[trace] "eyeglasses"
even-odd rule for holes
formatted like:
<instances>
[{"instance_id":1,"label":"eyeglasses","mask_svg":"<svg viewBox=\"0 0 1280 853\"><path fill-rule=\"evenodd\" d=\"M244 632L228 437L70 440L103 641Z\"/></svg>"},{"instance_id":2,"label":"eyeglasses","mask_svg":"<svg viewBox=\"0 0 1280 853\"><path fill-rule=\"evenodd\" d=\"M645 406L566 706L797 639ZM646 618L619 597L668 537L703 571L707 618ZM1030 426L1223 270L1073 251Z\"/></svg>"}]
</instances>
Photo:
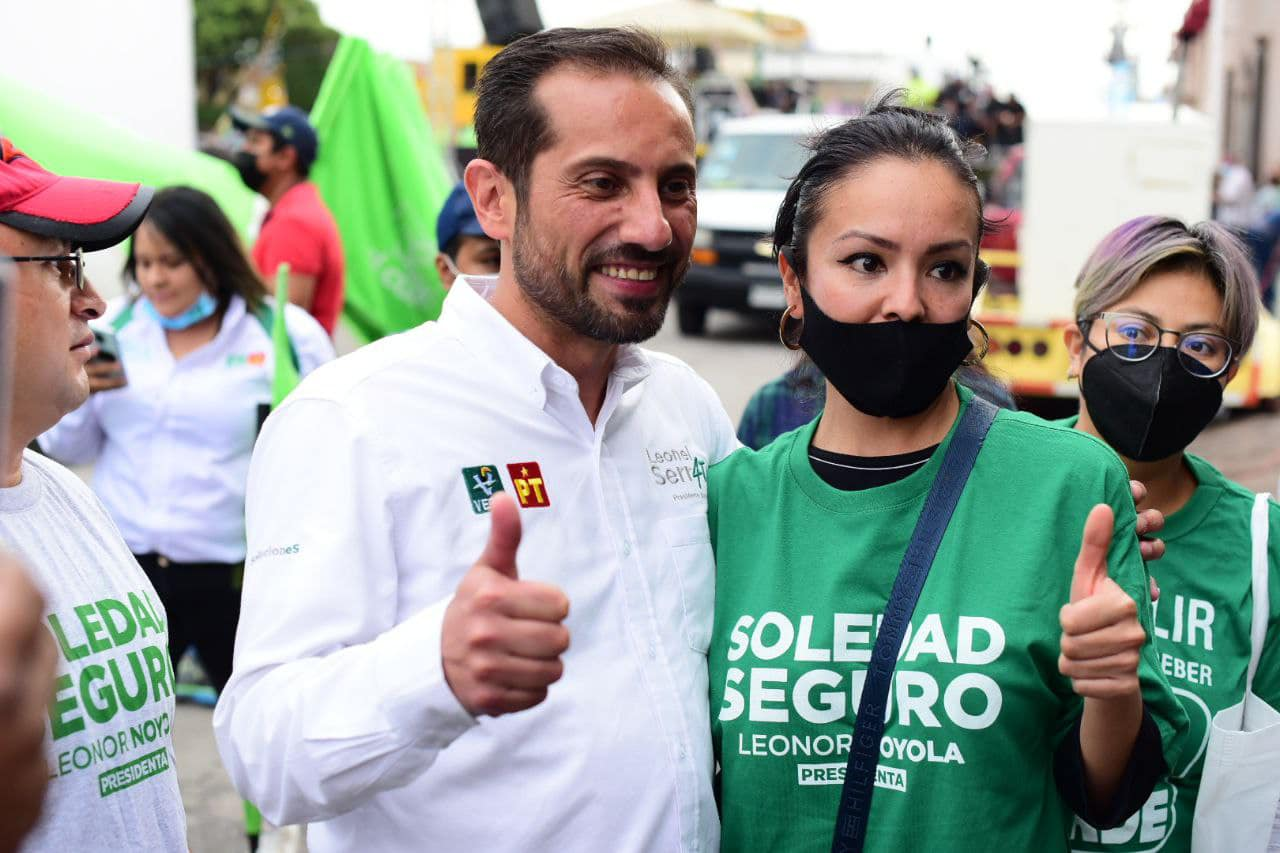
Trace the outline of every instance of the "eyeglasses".
<instances>
[{"instance_id":1,"label":"eyeglasses","mask_svg":"<svg viewBox=\"0 0 1280 853\"><path fill-rule=\"evenodd\" d=\"M1177 356L1182 367L1194 376L1207 379L1220 376L1230 367L1239 344L1220 334L1197 331L1181 332L1160 327L1144 317L1124 313L1102 312L1080 320L1079 325L1087 332L1087 326L1095 320L1103 320L1107 348L1120 359L1131 362L1139 362L1148 358L1158 349L1163 336L1169 334L1177 337Z\"/></svg>"},{"instance_id":2,"label":"eyeglasses","mask_svg":"<svg viewBox=\"0 0 1280 853\"><path fill-rule=\"evenodd\" d=\"M28 256L14 256L7 259L13 262L46 262L54 265L58 272L61 282L66 286L74 285L78 291L83 291L85 286L83 272L84 267L82 249L78 247L71 253L62 255Z\"/></svg>"}]
</instances>

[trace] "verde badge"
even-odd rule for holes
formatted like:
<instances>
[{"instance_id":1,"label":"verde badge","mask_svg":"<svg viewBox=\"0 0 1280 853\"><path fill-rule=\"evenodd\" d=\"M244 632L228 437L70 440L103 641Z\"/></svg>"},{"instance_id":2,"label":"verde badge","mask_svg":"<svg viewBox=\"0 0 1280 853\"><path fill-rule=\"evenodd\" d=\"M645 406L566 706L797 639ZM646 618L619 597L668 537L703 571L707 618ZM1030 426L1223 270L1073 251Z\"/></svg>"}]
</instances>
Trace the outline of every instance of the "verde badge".
<instances>
[{"instance_id":1,"label":"verde badge","mask_svg":"<svg viewBox=\"0 0 1280 853\"><path fill-rule=\"evenodd\" d=\"M473 512L477 514L483 514L490 512L490 500L493 494L505 490L498 474L498 469L492 465L483 465L475 467L463 468L462 473L469 495Z\"/></svg>"}]
</instances>

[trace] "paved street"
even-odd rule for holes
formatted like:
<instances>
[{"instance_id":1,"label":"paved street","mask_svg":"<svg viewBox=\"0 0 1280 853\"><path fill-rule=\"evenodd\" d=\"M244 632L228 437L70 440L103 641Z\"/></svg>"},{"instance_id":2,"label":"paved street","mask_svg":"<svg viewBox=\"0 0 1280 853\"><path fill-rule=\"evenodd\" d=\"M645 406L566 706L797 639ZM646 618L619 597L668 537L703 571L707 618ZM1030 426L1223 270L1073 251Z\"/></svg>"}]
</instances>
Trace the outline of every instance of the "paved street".
<instances>
[{"instance_id":1,"label":"paved street","mask_svg":"<svg viewBox=\"0 0 1280 853\"><path fill-rule=\"evenodd\" d=\"M735 423L756 386L784 371L796 356L782 348L769 325L744 322L730 315L712 314L707 338L683 338L675 329L673 310L667 325L652 344L653 348L675 354L695 367L715 388ZM240 802L230 787L218 761L211 734L211 710L184 704L179 710L176 727L179 775L186 804L193 853L220 853L243 850ZM1192 448L1225 471L1227 475L1254 489L1274 489L1280 472L1280 414L1250 413L1234 415L1210 427Z\"/></svg>"}]
</instances>

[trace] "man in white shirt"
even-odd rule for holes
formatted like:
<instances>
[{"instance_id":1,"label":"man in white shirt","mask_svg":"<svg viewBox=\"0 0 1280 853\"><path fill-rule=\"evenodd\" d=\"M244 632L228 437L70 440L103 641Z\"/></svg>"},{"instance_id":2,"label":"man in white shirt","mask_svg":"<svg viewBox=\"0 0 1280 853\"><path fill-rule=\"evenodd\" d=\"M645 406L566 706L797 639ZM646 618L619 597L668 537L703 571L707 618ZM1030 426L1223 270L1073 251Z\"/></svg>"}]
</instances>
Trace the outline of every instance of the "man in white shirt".
<instances>
[{"instance_id":1,"label":"man in white shirt","mask_svg":"<svg viewBox=\"0 0 1280 853\"><path fill-rule=\"evenodd\" d=\"M713 794L705 654L711 629L714 568L705 518L706 468L736 447L731 423L709 386L680 361L635 347L659 329L672 291L686 272L696 222L694 137L686 83L667 63L661 41L622 30L551 30L520 39L490 62L478 89L478 155L464 176L484 231L501 243L501 271L495 279L459 278L437 321L367 347L314 373L267 422L252 462L247 510L249 551L234 673L214 716L219 748L234 782L274 823L308 822L311 850L716 851L719 833Z\"/></svg>"},{"instance_id":2,"label":"man in white shirt","mask_svg":"<svg viewBox=\"0 0 1280 853\"><path fill-rule=\"evenodd\" d=\"M177 783L173 748L174 680L167 652L167 617L151 586L99 501L72 472L23 448L87 399L88 382L84 367L95 347L87 321L101 315L105 304L83 275L82 252L108 247L131 235L148 209L153 191L139 185L54 176L0 137L0 257L13 261L15 335L13 396L0 475L0 545L24 558L45 598L44 620L57 648L57 680L47 716L46 758L50 780L41 818L22 851L137 850L186 851L185 817Z\"/></svg>"}]
</instances>

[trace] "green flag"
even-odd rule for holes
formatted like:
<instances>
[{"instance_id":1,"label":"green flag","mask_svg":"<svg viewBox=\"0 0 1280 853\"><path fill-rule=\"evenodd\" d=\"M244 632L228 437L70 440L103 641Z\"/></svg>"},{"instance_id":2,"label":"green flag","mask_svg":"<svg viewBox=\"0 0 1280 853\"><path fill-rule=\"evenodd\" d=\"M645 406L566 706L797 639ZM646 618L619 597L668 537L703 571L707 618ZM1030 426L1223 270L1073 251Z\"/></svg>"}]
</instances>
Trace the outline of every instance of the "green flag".
<instances>
[{"instance_id":1,"label":"green flag","mask_svg":"<svg viewBox=\"0 0 1280 853\"><path fill-rule=\"evenodd\" d=\"M296 388L300 381L299 370L288 334L285 317L286 306L288 305L288 287L290 268L289 263L281 263L277 269L276 276L275 308L271 331L274 361L274 371L272 387L272 408L278 407L288 394Z\"/></svg>"},{"instance_id":2,"label":"green flag","mask_svg":"<svg viewBox=\"0 0 1280 853\"><path fill-rule=\"evenodd\" d=\"M130 182L140 182L157 187L179 184L191 185L212 195L235 226L245 235L253 217L255 194L244 186L234 168L224 160L185 148L155 142L6 77L0 76L0 132L44 167L56 173Z\"/></svg>"},{"instance_id":3,"label":"green flag","mask_svg":"<svg viewBox=\"0 0 1280 853\"><path fill-rule=\"evenodd\" d=\"M436 250L433 225L453 182L426 117L411 70L403 61L374 52L364 40L343 36L333 56L310 116L321 140L320 155L310 174L337 222L342 239L346 268L346 300L344 314L350 327L364 342L410 328L437 317L445 294L434 265Z\"/></svg>"}]
</instances>

